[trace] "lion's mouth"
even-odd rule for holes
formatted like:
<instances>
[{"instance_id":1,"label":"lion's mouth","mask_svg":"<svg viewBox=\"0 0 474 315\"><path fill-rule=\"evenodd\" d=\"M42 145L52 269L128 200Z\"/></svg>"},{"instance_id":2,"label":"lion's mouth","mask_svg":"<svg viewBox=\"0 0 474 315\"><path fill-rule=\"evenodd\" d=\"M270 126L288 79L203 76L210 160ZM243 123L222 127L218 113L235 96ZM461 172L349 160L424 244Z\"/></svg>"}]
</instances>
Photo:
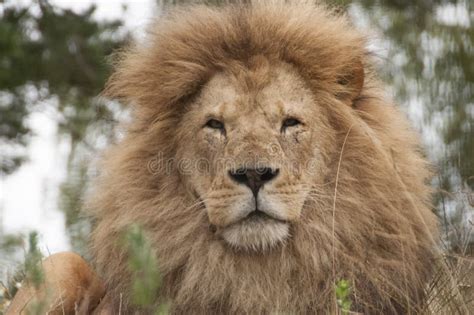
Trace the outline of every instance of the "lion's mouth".
<instances>
[{"instance_id":1,"label":"lion's mouth","mask_svg":"<svg viewBox=\"0 0 474 315\"><path fill-rule=\"evenodd\" d=\"M257 209L255 209L246 216L235 223L233 224L238 224L247 223L251 221L258 221L262 222L267 221L271 222L272 221L276 221L284 223L287 223L287 221L277 218L261 210Z\"/></svg>"},{"instance_id":2,"label":"lion's mouth","mask_svg":"<svg viewBox=\"0 0 474 315\"><path fill-rule=\"evenodd\" d=\"M256 209L250 213L246 218L246 219L250 219L260 217L266 217L270 218L271 217L264 212L258 209Z\"/></svg>"},{"instance_id":3,"label":"lion's mouth","mask_svg":"<svg viewBox=\"0 0 474 315\"><path fill-rule=\"evenodd\" d=\"M234 223L226 227L219 229L218 233L226 243L237 249L260 251L272 248L281 243L289 236L289 226L288 222L274 217L263 211L256 209L245 217Z\"/></svg>"}]
</instances>

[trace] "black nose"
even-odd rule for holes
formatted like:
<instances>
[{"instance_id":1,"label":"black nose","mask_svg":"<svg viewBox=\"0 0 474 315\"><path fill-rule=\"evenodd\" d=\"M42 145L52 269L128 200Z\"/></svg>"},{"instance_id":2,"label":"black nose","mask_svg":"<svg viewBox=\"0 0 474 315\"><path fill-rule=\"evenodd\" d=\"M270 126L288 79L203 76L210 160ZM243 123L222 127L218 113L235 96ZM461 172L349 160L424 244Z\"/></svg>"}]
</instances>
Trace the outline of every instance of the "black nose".
<instances>
[{"instance_id":1,"label":"black nose","mask_svg":"<svg viewBox=\"0 0 474 315\"><path fill-rule=\"evenodd\" d=\"M266 167L261 168L252 169L244 168L240 168L234 171L229 171L229 176L235 181L244 184L250 188L254 195L256 197L259 190L263 185L271 180L277 176L279 172L279 169L274 169Z\"/></svg>"}]
</instances>

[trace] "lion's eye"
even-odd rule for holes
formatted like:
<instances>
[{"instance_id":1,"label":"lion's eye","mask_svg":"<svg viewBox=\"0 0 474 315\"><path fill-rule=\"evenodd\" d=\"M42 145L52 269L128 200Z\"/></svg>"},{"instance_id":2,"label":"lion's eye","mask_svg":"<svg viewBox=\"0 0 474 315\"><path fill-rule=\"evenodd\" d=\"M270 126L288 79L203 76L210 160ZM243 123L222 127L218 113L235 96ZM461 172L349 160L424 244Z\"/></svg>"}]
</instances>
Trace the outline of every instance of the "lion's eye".
<instances>
[{"instance_id":1,"label":"lion's eye","mask_svg":"<svg viewBox=\"0 0 474 315\"><path fill-rule=\"evenodd\" d=\"M221 122L215 119L211 119L209 120L208 120L205 126L209 128L221 130L224 130L224 124Z\"/></svg>"},{"instance_id":2,"label":"lion's eye","mask_svg":"<svg viewBox=\"0 0 474 315\"><path fill-rule=\"evenodd\" d=\"M298 119L294 118L288 118L284 120L282 124L282 131L283 131L287 128L299 125L301 123Z\"/></svg>"}]
</instances>

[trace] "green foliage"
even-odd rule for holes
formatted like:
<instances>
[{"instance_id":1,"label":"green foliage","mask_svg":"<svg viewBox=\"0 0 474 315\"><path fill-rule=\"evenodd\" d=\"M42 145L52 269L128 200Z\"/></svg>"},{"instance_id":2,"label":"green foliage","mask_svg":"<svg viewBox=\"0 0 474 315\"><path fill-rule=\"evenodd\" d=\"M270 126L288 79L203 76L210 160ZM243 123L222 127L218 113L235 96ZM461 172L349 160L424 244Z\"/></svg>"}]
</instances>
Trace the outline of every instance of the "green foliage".
<instances>
[{"instance_id":1,"label":"green foliage","mask_svg":"<svg viewBox=\"0 0 474 315\"><path fill-rule=\"evenodd\" d=\"M23 6L7 0L0 10L0 91L0 174L10 174L26 160L25 149L31 134L27 121L30 114L36 112L50 113L57 118L61 139L69 142L71 150L69 158L67 181L61 186L60 207L65 213L68 229L75 250L82 253L89 224L78 215L87 177L86 163L90 162L90 155L96 155L97 147L114 138L113 127L117 108L97 97L110 73L107 57L127 40L128 36L122 29L122 22L118 20L105 22L95 20L94 15L96 7L92 5L80 14L66 9L61 9L44 0L33 1L31 6Z\"/></svg>"},{"instance_id":2,"label":"green foliage","mask_svg":"<svg viewBox=\"0 0 474 315\"><path fill-rule=\"evenodd\" d=\"M86 185L88 179L87 172L87 163L75 161L69 169L69 174L68 178L60 187L59 208L66 213L66 225L68 228L69 239L74 250L81 253L86 253L87 240L85 236L90 234L90 223L82 216L80 211L82 204L83 197L85 193Z\"/></svg>"},{"instance_id":3,"label":"green foliage","mask_svg":"<svg viewBox=\"0 0 474 315\"><path fill-rule=\"evenodd\" d=\"M44 280L44 276L43 271L41 265L41 261L43 257L38 247L38 236L36 232L31 232L29 235L29 246L28 251L26 255L24 264L25 276L25 280L30 284L32 284L35 288L39 288L41 284L42 284Z\"/></svg>"},{"instance_id":4,"label":"green foliage","mask_svg":"<svg viewBox=\"0 0 474 315\"><path fill-rule=\"evenodd\" d=\"M335 294L336 296L337 304L340 308L342 314L349 314L351 305L352 303L350 297L351 291L350 282L344 279L341 279L336 283L335 288Z\"/></svg>"},{"instance_id":5,"label":"green foliage","mask_svg":"<svg viewBox=\"0 0 474 315\"><path fill-rule=\"evenodd\" d=\"M429 1L360 0L352 2L363 8L365 15L370 21L372 27L382 31L389 46L388 60L384 60L383 73L386 79L394 88L398 101L403 104L416 98L420 104L411 106L423 106L423 111L427 114L423 125L432 126L439 133L443 141L430 148L431 158L436 159L441 176L437 184L441 188L449 191L461 189L465 184L474 189L474 180L470 179L474 173L474 109L474 46L473 9L472 2L468 0L435 0ZM452 14L453 7L459 12L466 12L467 24L456 17L453 22L446 22L439 16ZM451 7L451 14L445 11ZM399 60L396 64L390 60Z\"/></svg>"},{"instance_id":6,"label":"green foliage","mask_svg":"<svg viewBox=\"0 0 474 315\"><path fill-rule=\"evenodd\" d=\"M23 240L21 235L17 235L13 234L4 235L0 234L0 254L5 255L11 255L24 245Z\"/></svg>"},{"instance_id":7,"label":"green foliage","mask_svg":"<svg viewBox=\"0 0 474 315\"><path fill-rule=\"evenodd\" d=\"M95 5L79 14L69 10L63 10L53 6L46 0L39 0L30 7L22 7L7 0L0 12L0 90L0 144L9 146L9 150L2 150L0 157L2 161L0 172L7 174L15 170L26 158L19 149L26 144L31 131L25 122L30 112L37 110L54 112L59 111L60 117L59 122L61 132L69 136L73 145L82 142L89 128L98 121L111 120L112 114L104 102L93 101L102 89L109 74L109 66L104 60L112 51L122 45L125 38L120 29L121 21L97 22L93 17ZM39 9L39 13L34 12L34 8ZM17 149L12 153L11 146ZM59 101L56 105L53 99Z\"/></svg>"},{"instance_id":8,"label":"green foliage","mask_svg":"<svg viewBox=\"0 0 474 315\"><path fill-rule=\"evenodd\" d=\"M8 290L4 284L0 282L0 314L4 314L6 311L6 310L10 303L11 299Z\"/></svg>"},{"instance_id":9,"label":"green foliage","mask_svg":"<svg viewBox=\"0 0 474 315\"><path fill-rule=\"evenodd\" d=\"M28 236L28 248L25 254L23 263L16 271L11 278L7 279L7 285L0 281L0 314L4 313L15 295L21 286L28 286L43 293L45 297L49 294L49 291L42 286L45 281L45 276L42 263L43 256L38 246L38 232L31 232ZM30 315L41 315L46 313L47 307L46 299L30 300L25 309L25 314ZM23 241L21 236L7 236L8 244L15 247L23 245Z\"/></svg>"},{"instance_id":10,"label":"green foliage","mask_svg":"<svg viewBox=\"0 0 474 315\"><path fill-rule=\"evenodd\" d=\"M18 270L14 276L10 278L0 278L0 314L4 313L9 305L18 288L19 283L25 278L24 266L22 266L21 270ZM25 247L24 239L22 235L18 234L7 234L7 235L0 233L0 262L1 265L6 264L6 267L13 266L13 262L8 259L5 261L1 260L2 257L10 257L14 256L16 252L20 249Z\"/></svg>"},{"instance_id":11,"label":"green foliage","mask_svg":"<svg viewBox=\"0 0 474 315\"><path fill-rule=\"evenodd\" d=\"M130 227L126 234L125 241L129 259L129 269L132 274L132 302L136 305L144 309L153 309L154 305L155 305L157 293L161 284L161 278L159 273L157 260L152 248L143 231L139 226L134 225ZM164 305L159 307L158 312L160 314L166 313L166 306Z\"/></svg>"}]
</instances>

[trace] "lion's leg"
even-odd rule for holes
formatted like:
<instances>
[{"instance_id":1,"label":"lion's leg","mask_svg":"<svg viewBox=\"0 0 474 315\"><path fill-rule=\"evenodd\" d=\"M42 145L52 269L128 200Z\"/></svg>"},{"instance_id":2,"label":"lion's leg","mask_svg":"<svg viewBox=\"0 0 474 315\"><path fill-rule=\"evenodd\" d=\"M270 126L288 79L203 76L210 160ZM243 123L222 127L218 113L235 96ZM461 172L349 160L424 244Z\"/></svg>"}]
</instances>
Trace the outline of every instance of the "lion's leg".
<instances>
[{"instance_id":1,"label":"lion's leg","mask_svg":"<svg viewBox=\"0 0 474 315\"><path fill-rule=\"evenodd\" d=\"M50 256L42 262L45 281L38 290L25 282L13 299L12 303L7 311L6 315L21 314L25 314L30 306L34 305L34 303L42 303L49 314L86 314L91 312L98 304L100 300L105 294L105 288L102 281L83 258L73 252L64 252Z\"/></svg>"}]
</instances>

